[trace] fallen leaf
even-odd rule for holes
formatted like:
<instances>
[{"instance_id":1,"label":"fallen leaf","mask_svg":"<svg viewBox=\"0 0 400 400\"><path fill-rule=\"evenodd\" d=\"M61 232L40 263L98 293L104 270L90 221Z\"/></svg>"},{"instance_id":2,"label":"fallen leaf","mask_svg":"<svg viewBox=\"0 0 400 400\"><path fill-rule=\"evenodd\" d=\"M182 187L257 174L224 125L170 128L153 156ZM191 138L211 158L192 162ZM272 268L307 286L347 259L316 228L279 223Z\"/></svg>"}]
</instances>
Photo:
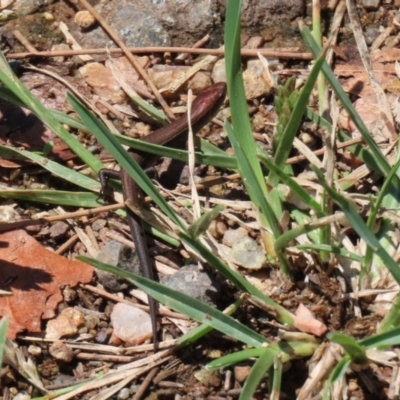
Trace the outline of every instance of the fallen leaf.
<instances>
[{"instance_id":1,"label":"fallen leaf","mask_svg":"<svg viewBox=\"0 0 400 400\"><path fill-rule=\"evenodd\" d=\"M76 286L79 282L86 283L91 281L93 274L93 268L81 262L69 260L46 249L23 230L19 230L0 234L0 287L12 292L14 296L0 298L0 315L9 317L8 338L14 339L17 333L25 330L29 332L41 332L41 318L50 318L55 316L54 310L62 299L60 285Z\"/></svg>"},{"instance_id":2,"label":"fallen leaf","mask_svg":"<svg viewBox=\"0 0 400 400\"><path fill-rule=\"evenodd\" d=\"M316 319L313 315L310 310L309 310L302 304L300 304L296 311L295 315L294 326L301 331L308 333L313 334L319 337L326 333L327 329L326 325Z\"/></svg>"}]
</instances>

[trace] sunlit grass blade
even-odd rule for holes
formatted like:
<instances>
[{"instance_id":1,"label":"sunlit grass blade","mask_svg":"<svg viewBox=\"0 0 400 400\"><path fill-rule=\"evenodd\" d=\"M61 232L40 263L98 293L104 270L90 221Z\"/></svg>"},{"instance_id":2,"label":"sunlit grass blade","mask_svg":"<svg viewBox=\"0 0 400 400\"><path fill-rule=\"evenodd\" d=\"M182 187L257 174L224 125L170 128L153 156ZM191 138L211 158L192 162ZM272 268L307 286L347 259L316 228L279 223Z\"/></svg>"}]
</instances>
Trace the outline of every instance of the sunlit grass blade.
<instances>
[{"instance_id":1,"label":"sunlit grass blade","mask_svg":"<svg viewBox=\"0 0 400 400\"><path fill-rule=\"evenodd\" d=\"M279 357L275 357L274 360L274 365L270 369L269 375L270 397L271 400L278 400L281 398L280 395L282 379L283 371L283 364Z\"/></svg>"},{"instance_id":2,"label":"sunlit grass blade","mask_svg":"<svg viewBox=\"0 0 400 400\"><path fill-rule=\"evenodd\" d=\"M142 170L138 164L122 146L106 127L96 118L76 99L70 94L67 95L68 100L74 109L88 128L97 139L111 154L119 163L124 170L131 176L143 191L153 199L153 200L168 217L179 227L183 230L185 230L185 228L181 221L162 196L158 190L153 184L147 174Z\"/></svg>"},{"instance_id":3,"label":"sunlit grass blade","mask_svg":"<svg viewBox=\"0 0 400 400\"><path fill-rule=\"evenodd\" d=\"M8 318L7 317L3 317L0 322L0 368L2 367L3 355L4 355L5 345L7 337L8 322Z\"/></svg>"},{"instance_id":4,"label":"sunlit grass blade","mask_svg":"<svg viewBox=\"0 0 400 400\"><path fill-rule=\"evenodd\" d=\"M196 239L194 239L188 235L184 234L180 234L181 241L194 250L210 264L214 268L220 272L220 273L240 290L253 295L263 301L270 309L276 319L280 322L291 326L294 322L294 315L268 297L250 283L237 272L225 265L214 253L210 251Z\"/></svg>"},{"instance_id":5,"label":"sunlit grass blade","mask_svg":"<svg viewBox=\"0 0 400 400\"><path fill-rule=\"evenodd\" d=\"M228 367L244 361L248 360L252 358L259 357L265 352L266 348L258 348L254 349L248 349L232 353L221 357L217 359L212 361L205 366L209 370L215 370Z\"/></svg>"},{"instance_id":6,"label":"sunlit grass blade","mask_svg":"<svg viewBox=\"0 0 400 400\"><path fill-rule=\"evenodd\" d=\"M239 400L247 400L252 398L256 390L266 373L274 363L274 359L276 355L276 351L271 351L273 349L269 348L264 350L264 352L258 359L253 366L249 374L243 387L240 395Z\"/></svg>"},{"instance_id":7,"label":"sunlit grass blade","mask_svg":"<svg viewBox=\"0 0 400 400\"><path fill-rule=\"evenodd\" d=\"M372 137L367 128L352 104L349 98L326 62L324 62L322 66L322 71L342 104L362 136L365 142L369 147L372 154L375 159L377 168L384 177L390 172L390 166ZM301 29L301 33L305 42L315 58L319 55L320 49L308 29L309 28L303 26ZM398 179L395 183L400 186Z\"/></svg>"},{"instance_id":8,"label":"sunlit grass blade","mask_svg":"<svg viewBox=\"0 0 400 400\"><path fill-rule=\"evenodd\" d=\"M56 120L62 124L65 124L73 128L85 131L87 130L83 123L77 119L70 116L57 110L53 110L49 109L49 111ZM6 87L0 87L0 98L8 101L13 104L18 106L28 108L18 97L17 98L11 90Z\"/></svg>"},{"instance_id":9,"label":"sunlit grass blade","mask_svg":"<svg viewBox=\"0 0 400 400\"><path fill-rule=\"evenodd\" d=\"M384 183L384 189L382 193L382 197L378 204L381 203L385 208L389 208L394 210L399 209L400 205L398 191L397 187L399 187L398 173L396 173L396 168L391 168L387 179ZM378 279L381 274L379 270L386 267L384 262L376 255L371 247L367 246L367 250L363 261L361 264L361 269L359 283L363 282L363 276L368 275L371 280ZM370 150L359 145L353 145L346 148L367 165L373 171L379 171L377 161ZM381 222L380 228L376 235L382 247L389 253L392 246L392 240L388 237L393 231L392 222L387 218L383 218ZM308 108L307 115L310 119L331 131L332 127L327 121L319 117ZM371 213L367 223L369 227L373 226L376 219L374 215L380 207L372 206L373 212ZM340 185L341 190L346 190L354 185L357 181L343 181ZM340 130L337 135L341 142L350 140L350 137ZM395 315L391 312L390 319Z\"/></svg>"},{"instance_id":10,"label":"sunlit grass blade","mask_svg":"<svg viewBox=\"0 0 400 400\"><path fill-rule=\"evenodd\" d=\"M127 137L122 135L113 134L120 143L128 146L133 149L160 156L161 157L166 157L185 162L188 162L188 152L184 150L167 147L144 142L144 141ZM201 145L199 149L203 152L195 152L195 163L211 165L222 168L226 168L236 170L238 167L236 159L234 157L230 156L225 153L220 151L215 151L211 146L204 146L204 141L200 141Z\"/></svg>"},{"instance_id":11,"label":"sunlit grass blade","mask_svg":"<svg viewBox=\"0 0 400 400\"><path fill-rule=\"evenodd\" d=\"M351 358L347 355L342 358L334 368L331 373L327 381L325 382L322 399L325 400L331 400L331 395L330 395L332 384L337 380L338 380L344 376L351 363Z\"/></svg>"},{"instance_id":12,"label":"sunlit grass blade","mask_svg":"<svg viewBox=\"0 0 400 400\"><path fill-rule=\"evenodd\" d=\"M232 122L237 139L247 157L251 157L249 161L259 184L264 181L263 173L258 161L254 156L256 153L256 147L252 132L248 111L241 67L241 51L240 47L241 33L240 21L242 0L236 1L228 1L226 11L225 33L224 33L227 86L230 103ZM265 188L264 193L267 193Z\"/></svg>"},{"instance_id":13,"label":"sunlit grass blade","mask_svg":"<svg viewBox=\"0 0 400 400\"><path fill-rule=\"evenodd\" d=\"M320 57L316 61L304 86L301 91L288 123L283 133L274 156L274 163L278 168L283 169L292 147L293 141L297 133L312 91L320 71L324 62L324 58ZM269 177L269 181L272 186L277 185L279 179L273 171L270 171Z\"/></svg>"},{"instance_id":14,"label":"sunlit grass blade","mask_svg":"<svg viewBox=\"0 0 400 400\"><path fill-rule=\"evenodd\" d=\"M226 208L222 205L217 205L210 211L203 214L200 218L195 221L188 227L187 231L190 236L195 239L205 232L206 232L212 221Z\"/></svg>"},{"instance_id":15,"label":"sunlit grass blade","mask_svg":"<svg viewBox=\"0 0 400 400\"><path fill-rule=\"evenodd\" d=\"M268 341L265 338L241 323L210 306L200 301L180 292L173 290L154 281L139 276L116 267L114 267L86 257L77 257L82 261L89 263L95 267L115 274L127 280L144 291L157 301L201 323L207 324L217 330L252 347L260 347Z\"/></svg>"},{"instance_id":16,"label":"sunlit grass blade","mask_svg":"<svg viewBox=\"0 0 400 400\"><path fill-rule=\"evenodd\" d=\"M313 222L313 220L307 212L299 209L293 209L290 214L291 218L295 221L297 225L301 226L309 224ZM319 231L317 230L311 230L306 233L308 237L311 241L313 243L319 244L320 242L320 238ZM294 228L295 229L298 227Z\"/></svg>"},{"instance_id":17,"label":"sunlit grass blade","mask_svg":"<svg viewBox=\"0 0 400 400\"><path fill-rule=\"evenodd\" d=\"M17 77L15 76L3 54L0 51L0 81L13 92L14 95L29 109L65 143L77 156L93 170L96 172L103 167L102 163L91 153L75 138L67 131L62 126L53 116L49 110L35 98Z\"/></svg>"},{"instance_id":18,"label":"sunlit grass blade","mask_svg":"<svg viewBox=\"0 0 400 400\"><path fill-rule=\"evenodd\" d=\"M213 330L213 328L208 324L201 324L196 328L187 333L178 339L177 346L184 347L194 343L201 338ZM242 304L244 300L244 296L242 295L236 300L234 304L233 304L223 311L223 313L230 316L236 312Z\"/></svg>"},{"instance_id":19,"label":"sunlit grass blade","mask_svg":"<svg viewBox=\"0 0 400 400\"><path fill-rule=\"evenodd\" d=\"M0 145L0 157L3 157L7 159L22 160L28 159L34 162L39 166L43 168L66 181L70 182L78 186L91 191L97 190L98 191L101 187L99 182L92 179L69 168L63 166L51 160L36 153Z\"/></svg>"},{"instance_id":20,"label":"sunlit grass blade","mask_svg":"<svg viewBox=\"0 0 400 400\"><path fill-rule=\"evenodd\" d=\"M328 333L327 338L331 341L340 345L351 358L353 362L360 363L364 363L368 360L365 347L358 342L350 336L337 332L332 333Z\"/></svg>"},{"instance_id":21,"label":"sunlit grass blade","mask_svg":"<svg viewBox=\"0 0 400 400\"><path fill-rule=\"evenodd\" d=\"M285 173L282 169L277 167L272 161L270 161L266 153L259 148L258 156L265 167L275 174L284 183L291 189L296 196L311 208L315 210L318 216L322 216L322 209L319 203L291 177Z\"/></svg>"},{"instance_id":22,"label":"sunlit grass blade","mask_svg":"<svg viewBox=\"0 0 400 400\"><path fill-rule=\"evenodd\" d=\"M257 179L251 163L241 147L241 146L228 123L226 123L225 127L236 155L243 180L246 183L251 199L261 213L260 217L264 216L271 230L273 238L279 237L280 231L278 220L273 208L273 204L270 204L265 195L265 181L260 185ZM280 262L280 267L283 273L287 276L289 276L289 270L287 261L283 253L275 248L272 243L265 243L266 249L268 255L272 257L277 257ZM275 207L275 209L280 208L280 202L277 192L274 198L278 203ZM269 245L273 246L272 248L268 247ZM260 221L264 221L262 217Z\"/></svg>"},{"instance_id":23,"label":"sunlit grass blade","mask_svg":"<svg viewBox=\"0 0 400 400\"><path fill-rule=\"evenodd\" d=\"M333 200L342 210L345 214L350 224L357 233L373 250L375 254L381 258L398 284L400 284L400 268L398 265L382 246L374 234L370 231L361 217L348 201L343 196L327 185L322 172L315 168L313 168L314 172L316 173L321 184L322 184Z\"/></svg>"},{"instance_id":24,"label":"sunlit grass blade","mask_svg":"<svg viewBox=\"0 0 400 400\"><path fill-rule=\"evenodd\" d=\"M131 100L139 106L139 108L152 117L156 120L160 122L164 125L168 123L168 118L167 118L162 110L160 110L141 98L142 97L134 96L130 96Z\"/></svg>"},{"instance_id":25,"label":"sunlit grass blade","mask_svg":"<svg viewBox=\"0 0 400 400\"><path fill-rule=\"evenodd\" d=\"M276 240L275 247L277 249L281 249L286 247L291 241L296 239L299 236L303 234L310 234L311 232L326 226L332 222L332 217L328 216L317 219L311 221L311 222L301 225L297 226L289 231L288 231L283 234Z\"/></svg>"},{"instance_id":26,"label":"sunlit grass blade","mask_svg":"<svg viewBox=\"0 0 400 400\"><path fill-rule=\"evenodd\" d=\"M391 185L394 177L397 173L400 166L400 158L399 158L384 181L377 198L375 202L372 203L371 211L366 224L369 229L372 230L376 221L380 208ZM366 253L365 260L365 264L369 265L372 260L373 252L371 248L368 248Z\"/></svg>"},{"instance_id":27,"label":"sunlit grass blade","mask_svg":"<svg viewBox=\"0 0 400 400\"><path fill-rule=\"evenodd\" d=\"M235 151L235 155L238 161L242 175L246 182L246 186L251 187L251 191L253 195L251 198L254 203L259 207L261 211L267 218L274 236L278 238L280 231L278 221L269 202L266 199L264 194L263 185L259 185L256 175L252 167L252 164L244 152L232 129L228 123L226 123L225 128L228 134L231 143Z\"/></svg>"},{"instance_id":28,"label":"sunlit grass blade","mask_svg":"<svg viewBox=\"0 0 400 400\"><path fill-rule=\"evenodd\" d=\"M324 244L308 244L304 245L299 245L295 247L300 250L323 251L330 253L359 262L363 262L363 257L360 256L354 253L347 251L347 250L337 246L333 246Z\"/></svg>"},{"instance_id":29,"label":"sunlit grass blade","mask_svg":"<svg viewBox=\"0 0 400 400\"><path fill-rule=\"evenodd\" d=\"M256 154L256 146L252 133L245 93L241 67L240 40L240 14L242 1L228 1L226 11L226 18L224 40L225 38L225 60L228 94L229 94L233 131L231 128L230 139L234 135L244 156L239 159L237 153L234 153L238 159L238 169L242 177L243 182L251 199L255 205L259 214L260 222L266 229L260 232L266 250L270 258L275 260L278 259L281 264L281 268L284 274L288 275L288 268L287 261L282 253L276 254L273 244L276 236L277 228L276 219L281 219L281 206L278 195L272 198L268 193L260 163L254 155ZM254 182L257 187L257 191L261 190L264 204L267 201L272 202L271 209L279 213L273 220L270 215L264 214L265 208L265 204L261 207L259 203L259 196L254 194L253 187ZM247 159L246 163L252 171L252 175L250 181L242 168L240 160Z\"/></svg>"},{"instance_id":30,"label":"sunlit grass blade","mask_svg":"<svg viewBox=\"0 0 400 400\"><path fill-rule=\"evenodd\" d=\"M382 333L377 334L359 341L360 345L364 346L367 349L375 348L379 348L391 346L398 346L400 343L400 327L396 327Z\"/></svg>"},{"instance_id":31,"label":"sunlit grass blade","mask_svg":"<svg viewBox=\"0 0 400 400\"><path fill-rule=\"evenodd\" d=\"M362 161L366 165L373 171L379 171L379 168L373 154L369 149L362 146L358 144L353 145L345 147L349 151ZM327 121L323 118L319 116L313 111L307 107L306 114L307 118L314 122L319 126L324 127L331 133L332 129L332 125ZM351 137L347 135L342 131L338 130L337 135L338 139L342 142L350 141ZM351 185L343 183L340 186L342 190L345 190Z\"/></svg>"},{"instance_id":32,"label":"sunlit grass blade","mask_svg":"<svg viewBox=\"0 0 400 400\"><path fill-rule=\"evenodd\" d=\"M0 197L34 202L64 206L70 206L88 208L94 208L104 204L104 202L100 199L98 194L87 192L72 192L57 190L16 190L12 189L2 190L0 189Z\"/></svg>"}]
</instances>

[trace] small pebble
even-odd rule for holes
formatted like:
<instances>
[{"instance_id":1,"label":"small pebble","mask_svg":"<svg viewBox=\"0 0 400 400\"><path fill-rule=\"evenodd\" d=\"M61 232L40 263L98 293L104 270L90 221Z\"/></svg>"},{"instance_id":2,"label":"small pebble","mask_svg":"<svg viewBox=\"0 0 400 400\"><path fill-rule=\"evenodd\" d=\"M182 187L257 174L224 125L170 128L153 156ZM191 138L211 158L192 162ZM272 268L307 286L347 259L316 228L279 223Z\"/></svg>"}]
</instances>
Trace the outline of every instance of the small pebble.
<instances>
[{"instance_id":1,"label":"small pebble","mask_svg":"<svg viewBox=\"0 0 400 400\"><path fill-rule=\"evenodd\" d=\"M171 275L166 275L162 277L161 282L166 286L200 300L210 305L214 305L220 294L219 286L212 274L199 270L198 265L189 265L181 268L175 273Z\"/></svg>"},{"instance_id":2,"label":"small pebble","mask_svg":"<svg viewBox=\"0 0 400 400\"><path fill-rule=\"evenodd\" d=\"M235 366L234 369L234 375L237 382L242 383L246 380L249 373L250 373L251 367L252 366Z\"/></svg>"},{"instance_id":3,"label":"small pebble","mask_svg":"<svg viewBox=\"0 0 400 400\"><path fill-rule=\"evenodd\" d=\"M61 361L68 363L72 361L74 355L73 352L72 348L68 346L64 343L60 341L56 341L49 347L49 352L56 360Z\"/></svg>"},{"instance_id":4,"label":"small pebble","mask_svg":"<svg viewBox=\"0 0 400 400\"><path fill-rule=\"evenodd\" d=\"M46 329L46 339L58 339L63 336L70 336L75 335L78 331L78 327L84 323L84 317L82 313L77 310L73 308L65 308L60 314L57 318L52 320L48 321Z\"/></svg>"},{"instance_id":5,"label":"small pebble","mask_svg":"<svg viewBox=\"0 0 400 400\"><path fill-rule=\"evenodd\" d=\"M106 342L108 338L108 334L104 331L99 331L96 336L95 338L96 342L101 344Z\"/></svg>"},{"instance_id":6,"label":"small pebble","mask_svg":"<svg viewBox=\"0 0 400 400\"><path fill-rule=\"evenodd\" d=\"M217 370L213 371L208 370L202 367L200 370L195 372L194 375L195 378L206 387L219 387L221 384L221 379L218 371Z\"/></svg>"},{"instance_id":7,"label":"small pebble","mask_svg":"<svg viewBox=\"0 0 400 400\"><path fill-rule=\"evenodd\" d=\"M77 295L76 290L73 289L69 287L65 287L62 293L63 295L64 300L68 303L73 302L76 298Z\"/></svg>"},{"instance_id":8,"label":"small pebble","mask_svg":"<svg viewBox=\"0 0 400 400\"><path fill-rule=\"evenodd\" d=\"M120 391L117 396L118 400L125 400L129 398L130 394L130 390L128 388L124 388L121 390Z\"/></svg>"},{"instance_id":9,"label":"small pebble","mask_svg":"<svg viewBox=\"0 0 400 400\"><path fill-rule=\"evenodd\" d=\"M91 314L89 314L84 317L85 321L85 325L87 329L93 329L97 326L100 321L99 317L97 315Z\"/></svg>"},{"instance_id":10,"label":"small pebble","mask_svg":"<svg viewBox=\"0 0 400 400\"><path fill-rule=\"evenodd\" d=\"M54 19L53 13L52 15L50 12L45 12L41 15L43 15L43 18L47 21L53 21Z\"/></svg>"},{"instance_id":11,"label":"small pebble","mask_svg":"<svg viewBox=\"0 0 400 400\"><path fill-rule=\"evenodd\" d=\"M81 28L82 28L86 29L95 24L96 20L89 11L83 10L85 11L80 11L76 13L74 20L79 26Z\"/></svg>"},{"instance_id":12,"label":"small pebble","mask_svg":"<svg viewBox=\"0 0 400 400\"><path fill-rule=\"evenodd\" d=\"M129 345L136 345L141 344L146 340L152 337L152 330L153 332L150 315L144 311L138 308L122 303L117 303L112 312L110 317L114 328L113 335Z\"/></svg>"},{"instance_id":13,"label":"small pebble","mask_svg":"<svg viewBox=\"0 0 400 400\"><path fill-rule=\"evenodd\" d=\"M241 227L240 227L236 229L230 229L225 232L223 239L223 244L229 247L231 247L239 240L248 237L248 233L246 229Z\"/></svg>"},{"instance_id":14,"label":"small pebble","mask_svg":"<svg viewBox=\"0 0 400 400\"><path fill-rule=\"evenodd\" d=\"M13 399L14 400L30 400L31 398L31 396L29 394L22 392L18 393Z\"/></svg>"},{"instance_id":15,"label":"small pebble","mask_svg":"<svg viewBox=\"0 0 400 400\"><path fill-rule=\"evenodd\" d=\"M230 261L244 268L249 269L254 269L256 270L262 268L265 263L266 259L265 253L262 247L257 244L253 239L248 237L239 240L235 242L228 256Z\"/></svg>"},{"instance_id":16,"label":"small pebble","mask_svg":"<svg viewBox=\"0 0 400 400\"><path fill-rule=\"evenodd\" d=\"M33 356L40 356L42 354L42 350L39 346L31 345L28 348L28 352Z\"/></svg>"}]
</instances>

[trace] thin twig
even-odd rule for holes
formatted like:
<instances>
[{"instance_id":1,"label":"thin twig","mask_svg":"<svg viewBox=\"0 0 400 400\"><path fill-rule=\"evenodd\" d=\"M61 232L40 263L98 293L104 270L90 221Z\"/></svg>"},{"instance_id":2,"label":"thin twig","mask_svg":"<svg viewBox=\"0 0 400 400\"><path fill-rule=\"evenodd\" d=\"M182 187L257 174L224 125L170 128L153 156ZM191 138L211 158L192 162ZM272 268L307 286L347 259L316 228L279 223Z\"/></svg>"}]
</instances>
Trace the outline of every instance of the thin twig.
<instances>
[{"instance_id":1,"label":"thin twig","mask_svg":"<svg viewBox=\"0 0 400 400\"><path fill-rule=\"evenodd\" d=\"M192 47L193 48L203 48L204 45L209 41L210 37L208 34L201 39L195 43ZM175 59L175 61L180 60L178 61L183 61L189 57L189 54L187 53L180 53Z\"/></svg>"},{"instance_id":2,"label":"thin twig","mask_svg":"<svg viewBox=\"0 0 400 400\"><path fill-rule=\"evenodd\" d=\"M62 56L66 57L86 54L91 55L105 54L109 52L113 54L119 55L124 52L118 48L113 48L109 49L103 48L97 49L65 50L44 51L35 53L28 52L16 53L9 53L5 56L9 59L20 59L32 57L57 57ZM156 47L139 47L127 48L128 52L135 54L163 53L165 52L178 53L201 54L221 56L225 53L223 49L211 49L184 47L164 47L158 46ZM274 49L267 48L263 49L241 49L241 56L246 57L257 57L258 52L265 57L271 58L286 59L310 60L313 58L311 53L288 50L278 48Z\"/></svg>"},{"instance_id":3,"label":"thin twig","mask_svg":"<svg viewBox=\"0 0 400 400\"><path fill-rule=\"evenodd\" d=\"M159 368L160 367L156 367L151 370L143 381L135 395L132 400L140 400L140 399L143 395L147 389L153 379L158 372Z\"/></svg>"},{"instance_id":4,"label":"thin twig","mask_svg":"<svg viewBox=\"0 0 400 400\"><path fill-rule=\"evenodd\" d=\"M12 32L14 36L28 51L33 53L37 53L37 51L36 49L22 33L18 30L13 30Z\"/></svg>"}]
</instances>

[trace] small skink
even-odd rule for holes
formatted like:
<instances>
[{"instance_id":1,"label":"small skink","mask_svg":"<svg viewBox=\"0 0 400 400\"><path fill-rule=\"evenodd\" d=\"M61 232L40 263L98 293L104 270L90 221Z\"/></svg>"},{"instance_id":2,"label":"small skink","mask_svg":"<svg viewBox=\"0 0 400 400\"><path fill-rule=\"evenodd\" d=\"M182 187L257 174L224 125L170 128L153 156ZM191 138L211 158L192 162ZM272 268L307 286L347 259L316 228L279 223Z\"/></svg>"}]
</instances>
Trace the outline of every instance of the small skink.
<instances>
[{"instance_id":1,"label":"small skink","mask_svg":"<svg viewBox=\"0 0 400 400\"><path fill-rule=\"evenodd\" d=\"M192 104L191 111L191 123L193 134L197 132L209 122L217 113L225 98L226 88L225 83L217 83L203 90L195 99ZM143 139L144 142L160 145L166 145L179 148L183 147L186 143L189 126L187 113L176 120L165 126L154 131ZM150 261L148 251L141 220L133 211L128 208L126 209L128 222L143 273L145 277L154 280L154 275L152 265ZM104 189L107 184L107 178L120 178L122 185L123 196L125 202L131 201L136 207L140 201L140 188L126 171L117 172L112 170L102 169L99 173L100 181ZM149 297L149 303L152 326L153 326L153 339L155 351L158 347L157 330L157 318L158 304L153 298ZM130 151L131 156L144 168L149 166L144 153ZM149 159L153 161L154 157L150 156Z\"/></svg>"}]
</instances>

